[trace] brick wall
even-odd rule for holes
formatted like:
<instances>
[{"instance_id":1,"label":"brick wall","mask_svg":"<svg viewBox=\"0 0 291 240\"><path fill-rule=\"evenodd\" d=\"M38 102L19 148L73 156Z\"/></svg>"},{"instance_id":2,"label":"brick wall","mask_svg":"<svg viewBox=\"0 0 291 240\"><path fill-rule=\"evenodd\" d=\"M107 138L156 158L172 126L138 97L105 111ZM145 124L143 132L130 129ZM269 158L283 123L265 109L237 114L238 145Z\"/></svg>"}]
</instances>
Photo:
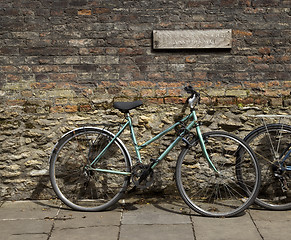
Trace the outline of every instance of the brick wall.
<instances>
[{"instance_id":1,"label":"brick wall","mask_svg":"<svg viewBox=\"0 0 291 240\"><path fill-rule=\"evenodd\" d=\"M291 59L291 2L287 0L230 0L206 1L200 0L190 1L125 1L57 0L53 1L39 0L2 0L0 11L0 110L1 134L0 191L2 199L45 198L49 196L47 173L47 160L50 152L57 139L64 132L82 123L102 122L108 118L118 119L116 111L111 111L112 100L129 100L142 98L147 105L138 113L147 117L150 131L143 120L135 116L136 124L146 132L145 136L151 136L156 121L168 119L171 123L171 117L180 107L186 96L182 87L189 84L206 92L200 107L202 112L210 105L215 110L207 112L215 116L208 125L214 129L224 127L228 130L235 130L242 136L254 126L252 121L237 115L246 116L249 110L264 113L290 113ZM152 31L163 29L176 30L187 29L232 29L233 43L231 50L152 50ZM166 189L171 176L165 177L160 175L155 189ZM226 112L225 116L235 122L232 127L229 120L224 124L225 118L221 118L221 112ZM164 164L174 169L174 161L170 159Z\"/></svg>"}]
</instances>

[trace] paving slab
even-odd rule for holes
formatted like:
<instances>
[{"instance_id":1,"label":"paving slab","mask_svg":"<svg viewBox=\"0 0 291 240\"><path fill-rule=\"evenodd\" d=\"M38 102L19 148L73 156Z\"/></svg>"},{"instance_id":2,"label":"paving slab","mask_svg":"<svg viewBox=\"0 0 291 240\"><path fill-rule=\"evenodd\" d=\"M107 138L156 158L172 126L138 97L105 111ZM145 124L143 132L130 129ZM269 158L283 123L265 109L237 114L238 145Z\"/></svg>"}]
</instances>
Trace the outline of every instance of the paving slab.
<instances>
[{"instance_id":1,"label":"paving slab","mask_svg":"<svg viewBox=\"0 0 291 240\"><path fill-rule=\"evenodd\" d=\"M1 236L0 238L4 240L9 239L23 239L21 240L30 239L48 239L53 224L51 220L37 220L27 219L23 219L21 220L1 220L0 222Z\"/></svg>"},{"instance_id":2,"label":"paving slab","mask_svg":"<svg viewBox=\"0 0 291 240\"><path fill-rule=\"evenodd\" d=\"M100 226L119 226L122 212L121 209L116 209L111 211L97 212L81 212L69 210L65 210L61 209L55 221L55 228L57 229L74 228L80 228Z\"/></svg>"},{"instance_id":3,"label":"paving slab","mask_svg":"<svg viewBox=\"0 0 291 240\"><path fill-rule=\"evenodd\" d=\"M97 240L95 239L102 240L116 240L118 239L119 231L119 227L115 226L96 226L98 227L74 228L58 229L53 231L51 235L50 240L58 240L63 239L78 240L82 239L91 240Z\"/></svg>"},{"instance_id":4,"label":"paving slab","mask_svg":"<svg viewBox=\"0 0 291 240\"><path fill-rule=\"evenodd\" d=\"M290 239L291 237L289 232L288 234L288 230L289 230L291 225L291 221L282 221L278 222L276 221L272 221L257 220L255 223L257 227L259 232L262 236L264 240L275 240Z\"/></svg>"},{"instance_id":5,"label":"paving slab","mask_svg":"<svg viewBox=\"0 0 291 240\"><path fill-rule=\"evenodd\" d=\"M275 240L290 239L290 234L288 237L288 231L286 231L290 228L291 224L291 211L276 211L256 210L251 210L250 213L257 228L259 233L261 234L264 240Z\"/></svg>"},{"instance_id":6,"label":"paving slab","mask_svg":"<svg viewBox=\"0 0 291 240\"><path fill-rule=\"evenodd\" d=\"M48 238L49 237L45 234L23 234L19 235L13 235L3 238L3 240L47 240ZM2 238L2 235L1 236Z\"/></svg>"},{"instance_id":7,"label":"paving slab","mask_svg":"<svg viewBox=\"0 0 291 240\"><path fill-rule=\"evenodd\" d=\"M197 216L193 216L192 219L194 227L196 239L199 240L241 240L249 239L254 240L260 240L262 239L260 235L249 214L245 213L244 215L238 217L226 218L213 218Z\"/></svg>"},{"instance_id":8,"label":"paving slab","mask_svg":"<svg viewBox=\"0 0 291 240\"><path fill-rule=\"evenodd\" d=\"M7 201L9 202L4 202L0 209L0 220L10 220L31 219L48 219L53 218L57 215L59 208L59 202L53 201Z\"/></svg>"},{"instance_id":9,"label":"paving slab","mask_svg":"<svg viewBox=\"0 0 291 240\"><path fill-rule=\"evenodd\" d=\"M263 209L261 210L249 210L250 213L252 218L256 221L257 220L275 221L291 221L291 210L287 211L268 211Z\"/></svg>"},{"instance_id":10,"label":"paving slab","mask_svg":"<svg viewBox=\"0 0 291 240\"><path fill-rule=\"evenodd\" d=\"M134 224L132 225L141 224L145 225L148 224L167 224L171 225L176 224L191 224L190 216L188 214L178 213L174 211L166 211L164 210L169 208L168 205L164 204L160 204L158 208L157 206L151 204L147 204L145 205L135 205L136 209L132 210L124 211L123 214L121 222L123 225L127 225Z\"/></svg>"},{"instance_id":11,"label":"paving slab","mask_svg":"<svg viewBox=\"0 0 291 240\"><path fill-rule=\"evenodd\" d=\"M171 224L167 225L166 224L162 225L136 225L133 224L129 225L121 225L120 236L119 240L147 240L151 239L160 240L175 240L179 239L184 240L194 240L193 230L191 224L181 224L175 225Z\"/></svg>"}]
</instances>

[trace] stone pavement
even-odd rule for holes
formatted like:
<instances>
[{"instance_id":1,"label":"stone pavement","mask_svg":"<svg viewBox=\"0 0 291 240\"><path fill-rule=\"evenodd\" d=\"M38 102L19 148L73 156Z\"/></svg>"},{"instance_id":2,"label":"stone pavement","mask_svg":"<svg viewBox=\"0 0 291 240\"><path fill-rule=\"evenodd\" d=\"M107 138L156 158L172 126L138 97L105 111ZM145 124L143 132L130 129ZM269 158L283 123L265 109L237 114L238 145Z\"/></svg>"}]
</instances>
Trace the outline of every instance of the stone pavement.
<instances>
[{"instance_id":1,"label":"stone pavement","mask_svg":"<svg viewBox=\"0 0 291 240\"><path fill-rule=\"evenodd\" d=\"M153 239L157 240L161 239L172 240L210 240L214 239L233 240L237 239L266 240L274 240L291 239L288 230L291 224L291 211L284 211L280 212L251 209L246 211L242 216L230 218L212 218L202 217L192 212L182 203L169 201L164 203L160 202L147 203L133 202L124 202L115 209L110 211L89 213L83 212L76 212L61 206L61 202L54 200L46 201L27 201L5 202L0 203L0 228L1 230L0 239L7 240L33 240L40 239L45 240L68 239L72 240L76 239L113 240L145 240Z\"/></svg>"}]
</instances>

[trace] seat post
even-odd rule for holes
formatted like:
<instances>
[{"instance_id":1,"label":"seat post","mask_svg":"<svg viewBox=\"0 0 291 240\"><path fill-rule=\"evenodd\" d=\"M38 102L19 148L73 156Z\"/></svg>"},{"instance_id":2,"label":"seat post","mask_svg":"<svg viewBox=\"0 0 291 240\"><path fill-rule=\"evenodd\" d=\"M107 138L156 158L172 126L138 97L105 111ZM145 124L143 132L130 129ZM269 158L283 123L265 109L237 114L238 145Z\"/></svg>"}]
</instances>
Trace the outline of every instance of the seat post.
<instances>
[{"instance_id":1,"label":"seat post","mask_svg":"<svg viewBox=\"0 0 291 240\"><path fill-rule=\"evenodd\" d=\"M137 142L134 130L131 117L129 113L126 113L126 117L129 123L129 125L131 136L135 150L135 151L137 155L138 161L141 162L141 156L139 151L139 147Z\"/></svg>"}]
</instances>

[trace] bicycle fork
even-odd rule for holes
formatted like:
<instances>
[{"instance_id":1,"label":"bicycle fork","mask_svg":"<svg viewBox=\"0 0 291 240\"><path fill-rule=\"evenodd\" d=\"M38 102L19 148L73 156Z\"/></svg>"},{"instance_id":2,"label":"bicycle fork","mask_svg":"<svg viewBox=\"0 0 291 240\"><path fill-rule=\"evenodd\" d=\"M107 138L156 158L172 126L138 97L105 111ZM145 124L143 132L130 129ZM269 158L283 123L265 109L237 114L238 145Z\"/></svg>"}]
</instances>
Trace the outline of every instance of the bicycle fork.
<instances>
[{"instance_id":1,"label":"bicycle fork","mask_svg":"<svg viewBox=\"0 0 291 240\"><path fill-rule=\"evenodd\" d=\"M195 112L192 108L192 117L193 115L194 122L196 126L196 132L198 137L199 143L203 153L203 155L206 159L210 167L218 174L219 174L219 172L216 168L211 160L207 151L201 130L198 122L197 121L197 117Z\"/></svg>"}]
</instances>

